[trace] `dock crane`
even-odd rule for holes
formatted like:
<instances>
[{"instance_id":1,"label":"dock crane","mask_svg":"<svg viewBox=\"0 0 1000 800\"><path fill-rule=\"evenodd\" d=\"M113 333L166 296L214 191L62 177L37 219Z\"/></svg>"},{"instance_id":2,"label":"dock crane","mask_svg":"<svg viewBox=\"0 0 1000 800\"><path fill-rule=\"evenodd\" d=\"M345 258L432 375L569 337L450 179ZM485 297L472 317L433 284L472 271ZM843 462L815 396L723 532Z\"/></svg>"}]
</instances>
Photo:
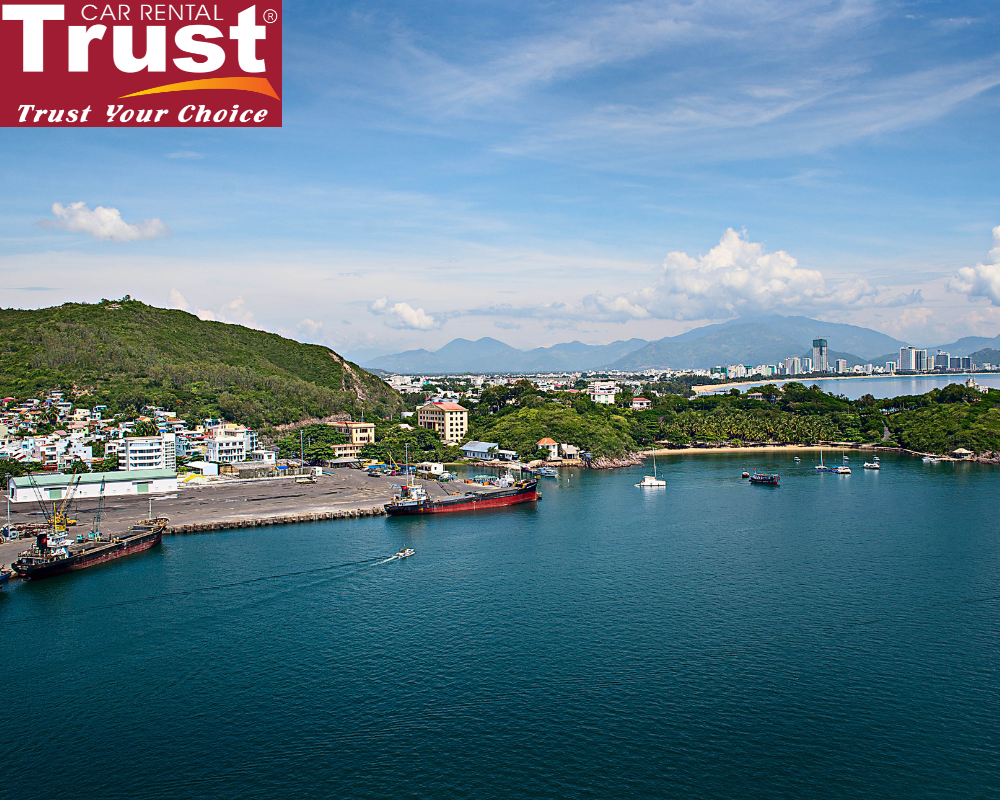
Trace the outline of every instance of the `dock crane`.
<instances>
[{"instance_id":1,"label":"dock crane","mask_svg":"<svg viewBox=\"0 0 1000 800\"><path fill-rule=\"evenodd\" d=\"M81 477L78 475L75 480L71 480L66 495L56 512L55 507L55 502L53 499L53 526L54 530L57 534L61 533L65 534L69 526L76 524L76 520L69 520L66 511L67 507L74 497L79 487Z\"/></svg>"}]
</instances>

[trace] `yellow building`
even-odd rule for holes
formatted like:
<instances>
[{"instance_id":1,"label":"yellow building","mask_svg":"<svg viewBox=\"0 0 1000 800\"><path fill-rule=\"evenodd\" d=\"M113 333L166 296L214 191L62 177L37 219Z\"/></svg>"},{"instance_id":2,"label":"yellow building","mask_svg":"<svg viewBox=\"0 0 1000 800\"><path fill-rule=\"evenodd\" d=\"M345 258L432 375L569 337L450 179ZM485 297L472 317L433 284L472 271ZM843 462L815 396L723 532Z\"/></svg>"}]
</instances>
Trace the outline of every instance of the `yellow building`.
<instances>
[{"instance_id":1,"label":"yellow building","mask_svg":"<svg viewBox=\"0 0 1000 800\"><path fill-rule=\"evenodd\" d=\"M332 427L339 432L346 434L349 438L351 444L363 445L375 442L375 424L366 422L333 422Z\"/></svg>"},{"instance_id":2,"label":"yellow building","mask_svg":"<svg viewBox=\"0 0 1000 800\"><path fill-rule=\"evenodd\" d=\"M428 403L417 410L418 425L424 428L437 431L442 441L448 444L456 444L461 442L466 436L468 428L468 410L459 404L448 402Z\"/></svg>"}]
</instances>

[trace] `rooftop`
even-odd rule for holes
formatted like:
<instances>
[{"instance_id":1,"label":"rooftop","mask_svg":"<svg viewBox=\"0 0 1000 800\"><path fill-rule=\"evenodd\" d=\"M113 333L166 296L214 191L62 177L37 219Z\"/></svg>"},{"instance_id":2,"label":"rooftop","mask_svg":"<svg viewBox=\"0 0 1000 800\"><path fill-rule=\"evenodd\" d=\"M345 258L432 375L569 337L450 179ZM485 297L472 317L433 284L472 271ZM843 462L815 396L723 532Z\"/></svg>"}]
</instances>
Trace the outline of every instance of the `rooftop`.
<instances>
[{"instance_id":1,"label":"rooftop","mask_svg":"<svg viewBox=\"0 0 1000 800\"><path fill-rule=\"evenodd\" d=\"M31 488L32 482L39 487L45 487L68 486L78 478L80 485L89 484L98 484L103 480L110 482L163 479L176 478L176 474L173 470L157 469L137 470L96 473L66 474L59 473L37 474L12 478L11 484L19 488Z\"/></svg>"}]
</instances>

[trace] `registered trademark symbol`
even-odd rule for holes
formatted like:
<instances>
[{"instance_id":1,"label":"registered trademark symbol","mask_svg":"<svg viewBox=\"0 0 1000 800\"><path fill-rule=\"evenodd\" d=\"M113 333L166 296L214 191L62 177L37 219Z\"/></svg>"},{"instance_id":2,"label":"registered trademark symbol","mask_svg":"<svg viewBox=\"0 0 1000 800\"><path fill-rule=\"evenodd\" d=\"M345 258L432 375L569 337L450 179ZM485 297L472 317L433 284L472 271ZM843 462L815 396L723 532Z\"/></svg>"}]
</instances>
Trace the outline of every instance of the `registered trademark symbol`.
<instances>
[{"instance_id":1,"label":"registered trademark symbol","mask_svg":"<svg viewBox=\"0 0 1000 800\"><path fill-rule=\"evenodd\" d=\"M267 9L263 14L263 18L265 22L270 24L275 22L278 16L276 11L272 9Z\"/></svg>"}]
</instances>

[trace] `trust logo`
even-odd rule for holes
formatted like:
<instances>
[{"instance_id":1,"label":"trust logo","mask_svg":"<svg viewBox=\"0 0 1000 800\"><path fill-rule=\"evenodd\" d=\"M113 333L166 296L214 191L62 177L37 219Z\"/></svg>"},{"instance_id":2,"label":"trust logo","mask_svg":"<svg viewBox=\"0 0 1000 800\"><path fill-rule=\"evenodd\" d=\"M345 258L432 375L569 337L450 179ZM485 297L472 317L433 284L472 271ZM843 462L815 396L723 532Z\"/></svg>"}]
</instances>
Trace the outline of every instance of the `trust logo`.
<instances>
[{"instance_id":1,"label":"trust logo","mask_svg":"<svg viewBox=\"0 0 1000 800\"><path fill-rule=\"evenodd\" d=\"M168 3L64 4L36 3L3 3L0 30L0 67L10 91L5 91L0 114L4 126L281 126L281 6L269 0L265 9L239 0L213 4Z\"/></svg>"}]
</instances>

